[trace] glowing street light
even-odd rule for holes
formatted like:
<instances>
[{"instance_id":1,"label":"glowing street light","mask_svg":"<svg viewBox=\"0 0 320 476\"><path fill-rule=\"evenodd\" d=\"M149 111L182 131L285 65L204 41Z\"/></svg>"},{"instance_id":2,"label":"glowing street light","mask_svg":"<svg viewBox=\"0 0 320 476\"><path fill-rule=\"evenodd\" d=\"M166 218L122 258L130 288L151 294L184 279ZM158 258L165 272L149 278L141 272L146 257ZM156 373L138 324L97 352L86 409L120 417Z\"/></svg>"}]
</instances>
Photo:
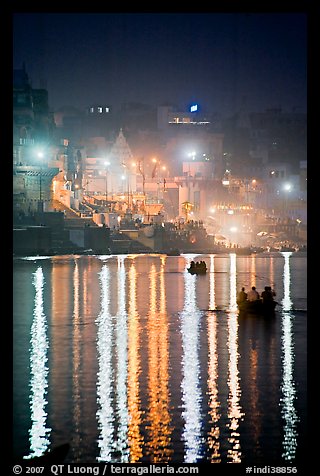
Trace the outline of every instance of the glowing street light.
<instances>
[{"instance_id":1,"label":"glowing street light","mask_svg":"<svg viewBox=\"0 0 320 476\"><path fill-rule=\"evenodd\" d=\"M283 188L284 190L289 192L289 190L290 192L292 187L290 183L285 183L283 186Z\"/></svg>"}]
</instances>

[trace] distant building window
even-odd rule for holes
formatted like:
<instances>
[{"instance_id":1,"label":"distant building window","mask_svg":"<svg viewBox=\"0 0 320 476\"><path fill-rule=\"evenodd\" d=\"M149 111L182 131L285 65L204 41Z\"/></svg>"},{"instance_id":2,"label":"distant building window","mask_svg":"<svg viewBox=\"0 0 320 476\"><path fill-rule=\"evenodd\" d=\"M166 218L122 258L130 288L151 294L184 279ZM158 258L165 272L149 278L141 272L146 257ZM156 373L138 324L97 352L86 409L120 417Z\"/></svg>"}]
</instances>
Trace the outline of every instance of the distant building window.
<instances>
[{"instance_id":1,"label":"distant building window","mask_svg":"<svg viewBox=\"0 0 320 476\"><path fill-rule=\"evenodd\" d=\"M105 110L106 113L109 113L110 112L110 108L108 107L106 107Z\"/></svg>"},{"instance_id":2,"label":"distant building window","mask_svg":"<svg viewBox=\"0 0 320 476\"><path fill-rule=\"evenodd\" d=\"M103 108L101 107L96 108L98 109L98 113L102 113L103 112Z\"/></svg>"},{"instance_id":3,"label":"distant building window","mask_svg":"<svg viewBox=\"0 0 320 476\"><path fill-rule=\"evenodd\" d=\"M94 113L94 107L90 107L90 113Z\"/></svg>"},{"instance_id":4,"label":"distant building window","mask_svg":"<svg viewBox=\"0 0 320 476\"><path fill-rule=\"evenodd\" d=\"M30 138L20 138L20 145L34 145L34 139Z\"/></svg>"}]
</instances>

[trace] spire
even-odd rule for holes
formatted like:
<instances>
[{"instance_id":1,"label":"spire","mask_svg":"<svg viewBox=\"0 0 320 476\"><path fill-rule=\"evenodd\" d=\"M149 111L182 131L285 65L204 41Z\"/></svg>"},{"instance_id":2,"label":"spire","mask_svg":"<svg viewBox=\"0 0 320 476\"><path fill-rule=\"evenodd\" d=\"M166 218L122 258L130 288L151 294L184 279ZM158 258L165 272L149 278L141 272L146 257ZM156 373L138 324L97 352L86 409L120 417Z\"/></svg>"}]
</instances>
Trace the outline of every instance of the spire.
<instances>
[{"instance_id":1,"label":"spire","mask_svg":"<svg viewBox=\"0 0 320 476\"><path fill-rule=\"evenodd\" d=\"M111 149L111 151L110 155L114 158L114 162L120 164L118 165L122 165L126 166L129 161L133 158L133 155L121 128L120 130L117 138Z\"/></svg>"}]
</instances>

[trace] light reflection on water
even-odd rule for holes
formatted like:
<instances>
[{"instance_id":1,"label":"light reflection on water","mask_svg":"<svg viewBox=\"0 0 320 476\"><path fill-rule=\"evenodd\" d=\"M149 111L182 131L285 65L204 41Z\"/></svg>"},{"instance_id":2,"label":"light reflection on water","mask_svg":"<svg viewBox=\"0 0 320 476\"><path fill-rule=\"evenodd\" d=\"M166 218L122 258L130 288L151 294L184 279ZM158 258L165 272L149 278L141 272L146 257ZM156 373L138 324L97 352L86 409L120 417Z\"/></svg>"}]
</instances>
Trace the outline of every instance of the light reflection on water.
<instances>
[{"instance_id":1,"label":"light reflection on water","mask_svg":"<svg viewBox=\"0 0 320 476\"><path fill-rule=\"evenodd\" d=\"M75 429L74 434L74 445L78 450L74 453L75 459L81 457L79 450L81 444L80 432L81 424L81 393L80 372L82 356L81 349L82 340L81 329L80 298L80 275L78 261L75 259L73 278L74 299L73 308L73 371L72 375L73 379L73 424Z\"/></svg>"},{"instance_id":2,"label":"light reflection on water","mask_svg":"<svg viewBox=\"0 0 320 476\"><path fill-rule=\"evenodd\" d=\"M114 416L112 397L113 369L112 368L112 337L113 333L112 324L112 318L109 312L110 296L110 272L107 266L104 264L99 274L101 293L101 312L96 320L97 328L97 350L99 366L97 377L97 399L98 405L97 416L99 432L98 443L100 452L97 458L100 461L110 461L113 448Z\"/></svg>"},{"instance_id":3,"label":"light reflection on water","mask_svg":"<svg viewBox=\"0 0 320 476\"><path fill-rule=\"evenodd\" d=\"M217 349L218 343L218 316L216 312L211 313L213 314L208 314L207 319L208 347L208 393L209 403L208 401L210 420L210 429L208 432L208 439L207 439L210 456L210 462L215 463L221 463L220 446L220 432L219 421L221 416L220 411L220 405L218 387L218 353ZM216 309L215 296L215 289L214 256L210 256L209 298L209 309Z\"/></svg>"},{"instance_id":4,"label":"light reflection on water","mask_svg":"<svg viewBox=\"0 0 320 476\"><path fill-rule=\"evenodd\" d=\"M140 319L137 308L137 272L133 262L131 263L128 276L129 282L128 326L128 408L129 414L128 437L128 442L130 450L130 463L134 463L139 462L143 454L142 450L144 443L144 439L141 431L143 414L141 410L140 385L141 361L139 350L141 346L141 332ZM108 457L106 461L111 460Z\"/></svg>"},{"instance_id":5,"label":"light reflection on water","mask_svg":"<svg viewBox=\"0 0 320 476\"><path fill-rule=\"evenodd\" d=\"M181 322L182 344L183 348L182 361L182 380L181 384L182 396L182 415L184 422L182 437L185 443L184 461L187 463L196 463L200 457L202 440L201 437L201 401L202 399L200 387L199 350L199 329L201 314L196 303L196 284L197 276L185 272L185 306L180 316Z\"/></svg>"},{"instance_id":6,"label":"light reflection on water","mask_svg":"<svg viewBox=\"0 0 320 476\"><path fill-rule=\"evenodd\" d=\"M148 409L146 412L146 428L147 432L146 453L151 461L156 463L169 461L172 450L170 446L171 432L171 418L169 410L169 402L170 398L168 385L169 381L168 317L166 311L166 301L164 281L164 273L163 262L161 262L159 274L154 264L151 265L149 276L150 288L149 287L150 299L149 311L147 316L148 330Z\"/></svg>"},{"instance_id":7,"label":"light reflection on water","mask_svg":"<svg viewBox=\"0 0 320 476\"><path fill-rule=\"evenodd\" d=\"M30 410L31 428L22 420L16 430L19 451L31 457L70 438L72 449L69 462L102 461L132 463L200 462L233 463L247 461L257 456L294 462L305 435L305 424L298 411L306 405L306 395L302 390L297 394L298 377L305 370L297 368L300 353L305 351L305 315L294 312L295 301L301 303L305 296L301 274L305 269L291 254L284 254L277 257L240 257L232 253L226 256L200 256L207 262L208 272L205 276L192 276L185 270L194 255L176 257L132 255L96 257L56 257L42 261L40 268L35 260L22 260L17 263L16 278L19 291L16 297L15 336L27 328L20 325L30 316L30 362L23 356L14 370L18 380L30 368ZM274 285L281 306L274 320L269 323L253 318L243 321L239 320L236 303L237 291L244 285L262 287L262 283ZM34 277L35 298L32 307L23 291L33 273ZM278 434L283 448L273 448ZM265 387L265 375L269 375L269 388Z\"/></svg>"},{"instance_id":8,"label":"light reflection on water","mask_svg":"<svg viewBox=\"0 0 320 476\"><path fill-rule=\"evenodd\" d=\"M243 417L243 413L241 412L240 399L241 393L238 366L239 355L238 348L238 316L236 298L236 279L237 275L236 266L236 254L230 252L230 298L228 320L228 343L227 343L229 354L228 377L229 396L228 399L228 421L227 425L230 431L228 439L231 447L228 450L228 462L237 463L241 462L241 454L239 426L239 420Z\"/></svg>"},{"instance_id":9,"label":"light reflection on water","mask_svg":"<svg viewBox=\"0 0 320 476\"><path fill-rule=\"evenodd\" d=\"M122 463L127 463L129 460L129 450L127 441L128 425L127 390L127 324L126 301L126 271L124 265L124 256L119 256L118 261L118 311L115 317L116 323L116 346L115 350L116 354L116 382L115 389L116 396L115 409L115 417L117 422L115 438L115 445L116 461Z\"/></svg>"},{"instance_id":10,"label":"light reflection on water","mask_svg":"<svg viewBox=\"0 0 320 476\"><path fill-rule=\"evenodd\" d=\"M47 353L48 349L48 341L46 333L47 328L43 305L43 296L44 276L41 266L34 272L33 283L36 293L35 292L33 319L31 330L30 370L31 377L30 386L30 408L32 425L29 431L30 437L30 452L26 459L42 455L50 445L49 437L51 429L47 427L47 416L46 407L48 402L46 398L48 383Z\"/></svg>"},{"instance_id":11,"label":"light reflection on water","mask_svg":"<svg viewBox=\"0 0 320 476\"><path fill-rule=\"evenodd\" d=\"M281 407L282 416L284 420L283 435L283 458L288 461L294 460L297 447L297 424L299 420L295 407L296 399L296 386L294 378L294 351L293 326L294 316L292 312L291 288L290 269L290 262L291 252L284 252L284 269L283 273L284 293L282 301L282 357L283 373L281 389L282 390Z\"/></svg>"}]
</instances>

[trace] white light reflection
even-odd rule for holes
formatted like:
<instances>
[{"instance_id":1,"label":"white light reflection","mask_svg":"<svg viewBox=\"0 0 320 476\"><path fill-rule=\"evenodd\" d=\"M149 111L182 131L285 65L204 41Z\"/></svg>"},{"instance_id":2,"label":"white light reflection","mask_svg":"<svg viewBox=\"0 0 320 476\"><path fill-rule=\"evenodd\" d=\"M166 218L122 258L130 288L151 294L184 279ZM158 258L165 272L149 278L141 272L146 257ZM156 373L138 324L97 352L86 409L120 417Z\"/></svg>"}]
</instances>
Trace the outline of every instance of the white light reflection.
<instances>
[{"instance_id":1,"label":"white light reflection","mask_svg":"<svg viewBox=\"0 0 320 476\"><path fill-rule=\"evenodd\" d=\"M292 254L292 252L282 252L281 254L283 255L284 259L283 285L283 294L282 305L283 311L290 311L292 308L292 301L290 295L290 257Z\"/></svg>"},{"instance_id":2,"label":"white light reflection","mask_svg":"<svg viewBox=\"0 0 320 476\"><path fill-rule=\"evenodd\" d=\"M283 452L282 456L285 460L290 461L294 459L297 447L297 424L299 420L294 404L296 398L296 391L294 377L294 350L293 343L292 322L295 316L290 312L292 308L292 303L290 295L290 261L291 252L283 252L284 260L284 269L283 276L284 296L282 302L282 354L283 376L281 388L282 392L282 397L280 401L281 409L281 413L284 420Z\"/></svg>"},{"instance_id":3,"label":"white light reflection","mask_svg":"<svg viewBox=\"0 0 320 476\"><path fill-rule=\"evenodd\" d=\"M185 304L184 309L181 314L181 326L183 351L182 360L182 372L183 374L181 386L182 390L182 402L183 406L182 417L185 422L182 436L185 443L185 463L195 463L200 456L201 444L201 401L200 378L200 371L198 349L199 351L199 339L200 313L196 304L196 282L197 276L189 274L186 270L185 275Z\"/></svg>"},{"instance_id":4,"label":"white light reflection","mask_svg":"<svg viewBox=\"0 0 320 476\"><path fill-rule=\"evenodd\" d=\"M128 419L127 396L127 378L128 368L127 370L128 353L127 346L128 340L126 304L126 278L124 262L125 256L118 256L118 310L116 318L116 346L117 364L116 395L116 415L118 424L117 428L117 432L114 445L117 457L121 463L125 463L129 462L128 432Z\"/></svg>"},{"instance_id":5,"label":"white light reflection","mask_svg":"<svg viewBox=\"0 0 320 476\"><path fill-rule=\"evenodd\" d=\"M229 395L228 398L228 416L229 422L227 426L230 430L230 436L228 440L231 445L231 449L228 449L227 459L231 461L227 462L237 463L241 462L240 434L238 430L239 426L239 421L244 415L241 410L240 401L241 394L239 373L238 368L238 360L239 356L238 349L238 316L236 298L236 253L230 253L230 299L228 319L228 341L227 345L229 353L228 378Z\"/></svg>"},{"instance_id":6,"label":"white light reflection","mask_svg":"<svg viewBox=\"0 0 320 476\"><path fill-rule=\"evenodd\" d=\"M37 256L30 256L18 258L20 259L30 261L36 261L41 260L52 259L52 256L41 256L35 255Z\"/></svg>"},{"instance_id":7,"label":"white light reflection","mask_svg":"<svg viewBox=\"0 0 320 476\"><path fill-rule=\"evenodd\" d=\"M101 311L96 321L98 327L97 332L97 348L99 369L97 375L97 402L98 408L97 412L98 426L100 433L98 440L98 445L100 449L100 453L96 460L101 461L110 461L113 447L114 420L112 400L112 386L113 382L112 359L112 318L109 312L110 300L110 273L108 267L104 265L99 274L101 293Z\"/></svg>"},{"instance_id":8,"label":"white light reflection","mask_svg":"<svg viewBox=\"0 0 320 476\"><path fill-rule=\"evenodd\" d=\"M29 455L24 457L27 459L40 456L46 451L50 443L48 439L51 429L46 427L47 414L45 408L47 404L46 397L48 382L48 368L46 365L47 361L48 341L46 334L46 317L44 313L43 302L43 294L44 278L42 269L40 266L34 274L33 283L36 291L32 325L31 330L31 345L30 356L31 378L30 404L32 425L29 431L30 439L30 451Z\"/></svg>"},{"instance_id":9,"label":"white light reflection","mask_svg":"<svg viewBox=\"0 0 320 476\"><path fill-rule=\"evenodd\" d=\"M217 335L218 320L216 313L209 313L207 318L208 340L209 355L208 370L208 382L207 380L209 395L209 409L211 427L208 436L208 446L210 450L210 461L213 463L221 463L220 448L220 444L219 440L220 436L220 429L218 424L220 417L220 411L219 413L220 403L218 397L218 362ZM210 256L210 270L209 293L209 309L215 309L215 284L214 261L214 256Z\"/></svg>"}]
</instances>

